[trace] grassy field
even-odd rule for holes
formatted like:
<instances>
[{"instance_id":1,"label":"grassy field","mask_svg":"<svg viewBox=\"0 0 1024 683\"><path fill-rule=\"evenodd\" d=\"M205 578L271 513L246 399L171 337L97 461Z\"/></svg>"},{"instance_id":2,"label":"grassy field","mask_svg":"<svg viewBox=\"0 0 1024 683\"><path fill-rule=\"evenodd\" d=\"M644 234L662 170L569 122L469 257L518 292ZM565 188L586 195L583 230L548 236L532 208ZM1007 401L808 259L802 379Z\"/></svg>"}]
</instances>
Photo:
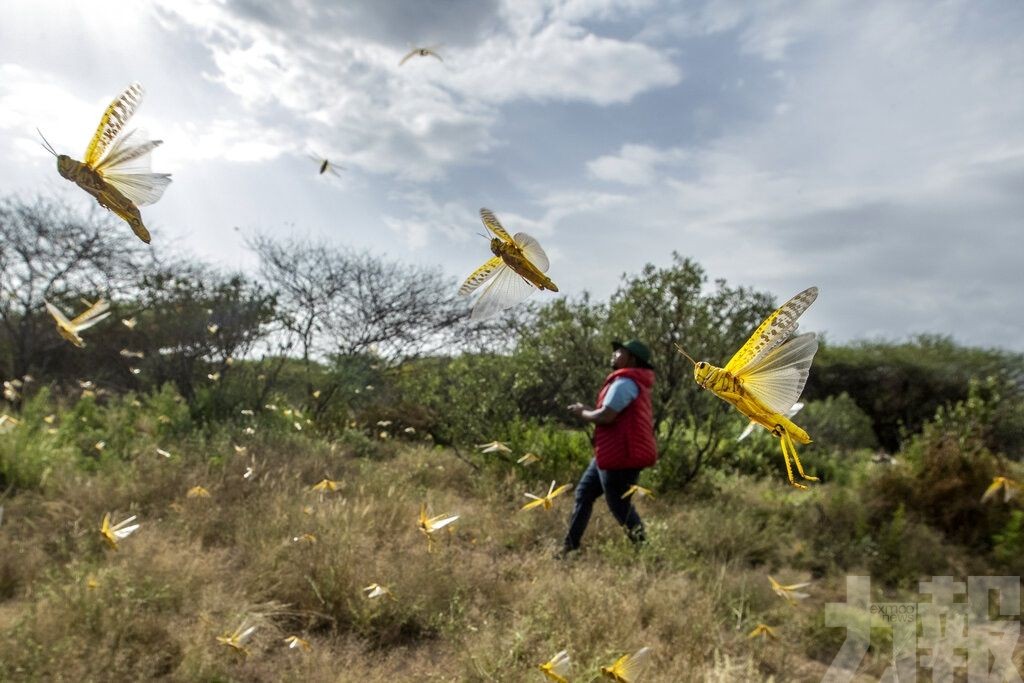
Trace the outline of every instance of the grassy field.
<instances>
[{"instance_id":1,"label":"grassy field","mask_svg":"<svg viewBox=\"0 0 1024 683\"><path fill-rule=\"evenodd\" d=\"M845 601L845 575L858 572L886 582L887 596L916 595L916 578L938 574L995 573L989 561L904 512L873 511L864 489L896 477L864 453L845 455L846 483L825 483L800 493L780 478L765 480L713 473L690 491L637 501L651 540L642 550L633 549L600 501L579 556L555 560L572 502L570 493L557 499L553 510L519 511L525 492L544 493L549 482L536 468L430 446L413 435L365 429L334 443L325 442L296 416L277 412L221 424L193 425L182 403L164 393L139 401L126 397L102 406L87 398L61 411L41 400L25 408L22 424L0 436L0 470L8 487L0 502L0 681L543 681L537 666L564 648L571 654L573 682L598 680L600 667L644 646L652 651L641 680L651 683L693 681L820 680L846 635L824 624L824 603ZM99 535L100 520L110 511L115 521L136 514L141 528L112 550ZM433 514L459 514L459 522L438 533L432 552L415 522L424 503ZM771 591L768 574L784 583L811 582L810 597L791 605ZM883 633L864 664L862 681L882 674L888 651ZM243 655L216 641L243 624L257 627ZM747 634L760 622L776 628L778 640L749 639ZM388 587L394 598L368 599L363 589L373 582ZM335 492L313 492L312 486L327 477L339 483ZM309 642L309 652L284 644L293 634ZM206 488L210 497L187 497L194 485Z\"/></svg>"}]
</instances>

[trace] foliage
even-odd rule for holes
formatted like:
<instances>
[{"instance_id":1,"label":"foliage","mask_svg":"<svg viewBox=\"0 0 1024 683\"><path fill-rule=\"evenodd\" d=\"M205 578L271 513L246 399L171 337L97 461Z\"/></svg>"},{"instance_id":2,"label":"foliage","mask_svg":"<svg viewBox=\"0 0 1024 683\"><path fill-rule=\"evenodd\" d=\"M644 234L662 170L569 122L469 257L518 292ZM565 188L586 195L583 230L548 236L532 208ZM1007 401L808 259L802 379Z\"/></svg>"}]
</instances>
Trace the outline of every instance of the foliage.
<instances>
[{"instance_id":1,"label":"foliage","mask_svg":"<svg viewBox=\"0 0 1024 683\"><path fill-rule=\"evenodd\" d=\"M1003 388L1003 394L1009 403L1019 403L1024 386L1024 355L1003 351L960 347L948 338L923 335L907 342L855 342L845 346L826 345L817 355L805 393L807 399L820 399L845 392L869 415L881 446L891 453L897 450L904 435L916 433L933 416L939 407L967 399L971 379L991 377ZM1007 418L1009 432L996 450L1018 451L1024 443L1024 423L1019 409L1008 409L1016 414Z\"/></svg>"},{"instance_id":2,"label":"foliage","mask_svg":"<svg viewBox=\"0 0 1024 683\"><path fill-rule=\"evenodd\" d=\"M993 535L994 546L993 553L996 560L1005 564L1010 572L1020 572L1024 566L1021 561L1024 557L1024 511L1017 509L1011 511L1008 519L1004 528Z\"/></svg>"},{"instance_id":3,"label":"foliage","mask_svg":"<svg viewBox=\"0 0 1024 683\"><path fill-rule=\"evenodd\" d=\"M62 203L40 197L30 201L9 197L0 201L0 375L14 377L39 371L58 373L67 370L74 356L80 361L81 351L73 348L53 331L54 323L43 307L46 298L69 314L85 308L79 298L88 297L93 301L100 297L129 293L134 279L143 267L151 266L147 250L136 241L125 241L123 223L95 206L83 217Z\"/></svg>"},{"instance_id":4,"label":"foliage","mask_svg":"<svg viewBox=\"0 0 1024 683\"><path fill-rule=\"evenodd\" d=\"M823 400L809 401L795 419L813 439L812 445L808 450L818 450L817 445L823 450L847 452L852 450L877 448L878 443L869 417L845 392L835 396L829 396Z\"/></svg>"},{"instance_id":5,"label":"foliage","mask_svg":"<svg viewBox=\"0 0 1024 683\"><path fill-rule=\"evenodd\" d=\"M248 245L260 258L262 278L280 297L279 322L299 351L304 363L330 356L372 354L389 363L437 352L456 345L464 345L466 339L492 326L468 322L467 300L457 296L455 284L436 269L390 261L365 252L357 252L327 245L257 236Z\"/></svg>"},{"instance_id":6,"label":"foliage","mask_svg":"<svg viewBox=\"0 0 1024 683\"><path fill-rule=\"evenodd\" d=\"M699 265L674 253L672 266L660 269L648 264L638 276L626 277L607 305L593 304L585 297L576 303L556 302L539 311L537 319L521 329L515 356L522 371L519 384L522 413L568 421L564 406L579 400L591 404L605 373L598 359L610 357L612 340L641 339L651 347L657 376L653 394L654 418L662 459L660 466L665 487L682 487L692 480L718 449L728 406L701 391L693 380L692 365L675 350L680 344L692 355L724 364L772 309L770 297L742 288L731 288L722 280L716 281L714 290L706 292L707 276Z\"/></svg>"},{"instance_id":7,"label":"foliage","mask_svg":"<svg viewBox=\"0 0 1024 683\"><path fill-rule=\"evenodd\" d=\"M519 380L515 364L508 362L506 357L489 354L464 354L453 358L445 357L428 358L402 364L395 378L396 392L402 402L393 406L394 410L418 429L429 434L435 443L446 445L465 445L506 439L509 426L517 417L515 390Z\"/></svg>"},{"instance_id":8,"label":"foliage","mask_svg":"<svg viewBox=\"0 0 1024 683\"><path fill-rule=\"evenodd\" d=\"M22 406L21 424L0 435L0 490L42 489L51 473L69 466L75 460L76 454L70 444L63 443L56 430L42 419L53 409L49 392L44 389L36 394Z\"/></svg>"},{"instance_id":9,"label":"foliage","mask_svg":"<svg viewBox=\"0 0 1024 683\"><path fill-rule=\"evenodd\" d=\"M981 503L981 496L997 474L1019 480L1019 475L1008 462L990 451L986 443L989 422L994 406L984 395L983 384L976 383L971 386L969 398L952 406L941 407L920 433L912 437L898 456L899 464L885 468L865 486L868 492L866 504L875 519L891 516L898 506L905 506L907 515L924 522L969 548L986 551L990 549L993 535L1006 525L1008 513L1004 506Z\"/></svg>"},{"instance_id":10,"label":"foliage","mask_svg":"<svg viewBox=\"0 0 1024 683\"><path fill-rule=\"evenodd\" d=\"M1021 535L1021 516L993 507L992 548L960 546L955 535L920 514L916 479L903 474L896 506L876 492L883 475L903 468L851 457L849 479L800 493L778 481L709 470L685 496L669 492L637 501L648 528L649 546L634 550L602 506L596 508L581 557L553 565L550 556L564 530L572 498L558 497L553 511L518 512L525 491L538 492L552 479L571 482L591 453L584 431L538 420L508 421L502 434L515 451L507 458L409 444L393 424L383 440L365 426L344 430L331 444L309 429L295 430L286 396L273 396L274 408L221 420L193 419L187 403L168 384L159 394L87 397L57 407L43 390L23 404L21 425L0 437L1 463L9 462L4 440L45 432L45 416L58 413L50 443L65 456L40 485L38 476L7 488L0 560L0 616L12 637L0 642L0 678L6 680L97 677L325 681L337 678L332 662L344 659L347 672L367 681L403 680L411 674L439 679L518 681L560 648L570 648L576 673L592 672L641 642L656 652L646 677L653 681L696 681L726 674L719 652L746 662L742 671L781 675L790 670L774 645L753 647L744 635L758 622L772 623L786 639L785 655L807 667L838 649L817 620L826 602L840 601L846 574L865 570L890 585L911 586L921 572L954 573L966 566L980 573L1015 567ZM986 410L976 405L944 411L934 430L952 436L927 443L976 443L970 423ZM114 551L104 547L95 530L103 513L138 514L143 527ZM423 502L435 514L460 514L460 519L430 552L414 521ZM234 656L214 640L249 617L258 625L248 657ZM793 608L771 593L766 574L790 582L812 580L811 598ZM497 356L449 359L444 368L493 374ZM387 585L396 599L367 600L362 589L371 582ZM311 653L290 652L281 642L292 633L313 643ZM98 456L77 447L103 434L111 444ZM966 487L948 490L952 507L981 494ZM529 449L542 458L530 466L514 465L514 456ZM325 475L338 482L334 493L310 490ZM187 499L185 491L201 483L212 497ZM594 610L617 616L612 620L593 620ZM911 452L898 454L899 462L917 462ZM483 402L500 402L496 391Z\"/></svg>"}]
</instances>

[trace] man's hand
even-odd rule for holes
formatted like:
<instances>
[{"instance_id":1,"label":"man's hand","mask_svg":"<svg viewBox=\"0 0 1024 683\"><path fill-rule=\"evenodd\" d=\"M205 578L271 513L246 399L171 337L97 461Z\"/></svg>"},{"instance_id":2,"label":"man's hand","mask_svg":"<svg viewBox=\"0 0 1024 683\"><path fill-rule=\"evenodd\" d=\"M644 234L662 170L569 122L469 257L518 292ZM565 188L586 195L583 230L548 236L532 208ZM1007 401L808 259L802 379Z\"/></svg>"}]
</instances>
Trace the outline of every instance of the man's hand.
<instances>
[{"instance_id":1,"label":"man's hand","mask_svg":"<svg viewBox=\"0 0 1024 683\"><path fill-rule=\"evenodd\" d=\"M567 407L568 412L578 418L600 425L608 425L616 419L618 412L606 406L597 409L589 410L581 403L574 403Z\"/></svg>"}]
</instances>

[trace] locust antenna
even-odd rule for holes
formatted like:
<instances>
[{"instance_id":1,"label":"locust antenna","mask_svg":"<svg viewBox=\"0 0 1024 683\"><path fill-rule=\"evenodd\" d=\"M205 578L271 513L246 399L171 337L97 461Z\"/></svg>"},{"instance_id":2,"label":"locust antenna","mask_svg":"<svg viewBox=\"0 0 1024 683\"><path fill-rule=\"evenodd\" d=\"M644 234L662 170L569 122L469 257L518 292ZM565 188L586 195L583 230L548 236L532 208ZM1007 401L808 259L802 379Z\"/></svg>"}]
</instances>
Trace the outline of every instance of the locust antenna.
<instances>
[{"instance_id":1,"label":"locust antenna","mask_svg":"<svg viewBox=\"0 0 1024 683\"><path fill-rule=\"evenodd\" d=\"M37 127L37 132L40 136L45 144L41 146L56 157L60 156L53 148L38 128Z\"/></svg>"},{"instance_id":2,"label":"locust antenna","mask_svg":"<svg viewBox=\"0 0 1024 683\"><path fill-rule=\"evenodd\" d=\"M680 346L678 344L674 344L676 349L687 359L693 364L696 365L696 361Z\"/></svg>"}]
</instances>

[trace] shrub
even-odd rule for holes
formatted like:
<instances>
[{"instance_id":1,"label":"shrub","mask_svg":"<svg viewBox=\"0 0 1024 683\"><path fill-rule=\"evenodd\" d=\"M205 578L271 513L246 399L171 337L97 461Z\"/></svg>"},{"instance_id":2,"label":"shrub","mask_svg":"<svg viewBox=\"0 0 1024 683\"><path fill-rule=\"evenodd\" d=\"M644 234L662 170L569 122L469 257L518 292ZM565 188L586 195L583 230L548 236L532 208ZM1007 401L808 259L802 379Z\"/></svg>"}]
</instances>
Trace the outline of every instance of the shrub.
<instances>
[{"instance_id":1,"label":"shrub","mask_svg":"<svg viewBox=\"0 0 1024 683\"><path fill-rule=\"evenodd\" d=\"M0 489L42 489L49 475L60 468L73 465L76 459L75 449L63 443L56 430L43 420L51 406L49 392L45 388L25 403L20 417L21 423L10 430L0 435Z\"/></svg>"},{"instance_id":2,"label":"shrub","mask_svg":"<svg viewBox=\"0 0 1024 683\"><path fill-rule=\"evenodd\" d=\"M1024 512L1018 509L1012 511L1003 529L993 535L993 555L996 560L1004 564L1009 572L1019 574L1024 572Z\"/></svg>"},{"instance_id":3,"label":"shrub","mask_svg":"<svg viewBox=\"0 0 1024 683\"><path fill-rule=\"evenodd\" d=\"M813 440L809 450L847 451L861 449L874 449L879 445L873 430L870 417L863 411L849 395L844 392L837 396L830 396L823 400L809 401L804 409L793 419L806 430Z\"/></svg>"}]
</instances>

